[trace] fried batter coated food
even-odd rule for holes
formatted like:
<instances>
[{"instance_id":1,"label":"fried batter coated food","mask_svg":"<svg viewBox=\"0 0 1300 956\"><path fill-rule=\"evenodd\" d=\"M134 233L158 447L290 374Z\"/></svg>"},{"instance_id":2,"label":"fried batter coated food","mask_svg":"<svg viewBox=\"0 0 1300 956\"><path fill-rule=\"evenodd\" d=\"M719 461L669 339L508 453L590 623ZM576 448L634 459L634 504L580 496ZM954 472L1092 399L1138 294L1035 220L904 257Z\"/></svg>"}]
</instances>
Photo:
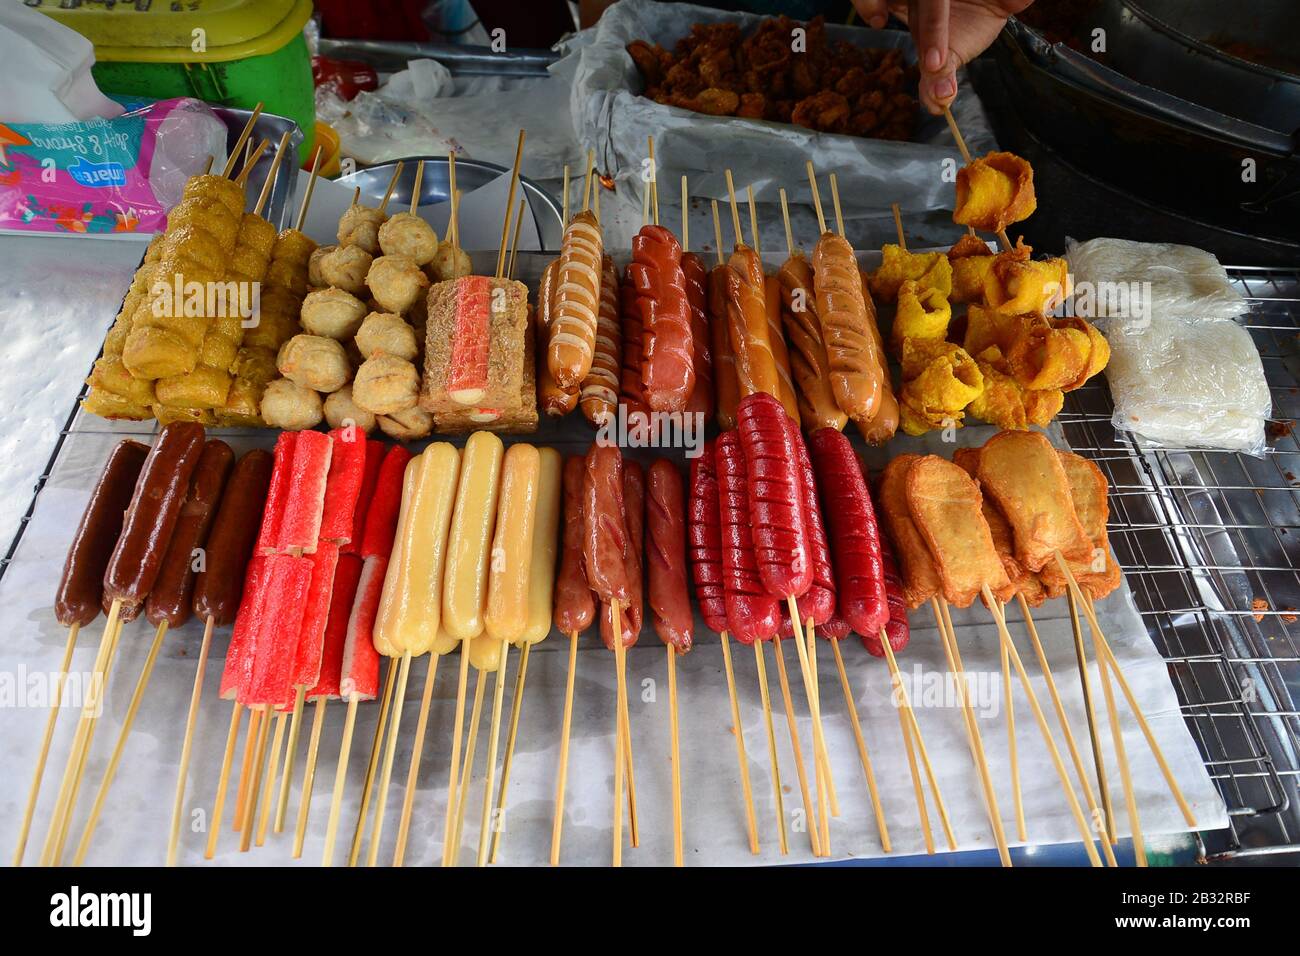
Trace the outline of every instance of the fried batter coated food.
<instances>
[{"instance_id":1,"label":"fried batter coated food","mask_svg":"<svg viewBox=\"0 0 1300 956\"><path fill-rule=\"evenodd\" d=\"M715 116L731 115L800 125L817 131L894 140L911 139L917 114L915 67L905 65L899 49L865 49L843 41L828 41L821 15L804 24L784 16L766 19L751 36L743 37L737 23L698 24L670 51L637 39L626 47L645 83L644 95L660 103ZM805 29L803 50L793 50L792 32L797 26Z\"/></svg>"},{"instance_id":2,"label":"fried batter coated food","mask_svg":"<svg viewBox=\"0 0 1300 956\"><path fill-rule=\"evenodd\" d=\"M1025 159L1009 152L991 152L960 169L957 174L956 197L953 220L957 224L971 226L978 230L995 233L1030 216L1036 208L1032 166Z\"/></svg>"}]
</instances>

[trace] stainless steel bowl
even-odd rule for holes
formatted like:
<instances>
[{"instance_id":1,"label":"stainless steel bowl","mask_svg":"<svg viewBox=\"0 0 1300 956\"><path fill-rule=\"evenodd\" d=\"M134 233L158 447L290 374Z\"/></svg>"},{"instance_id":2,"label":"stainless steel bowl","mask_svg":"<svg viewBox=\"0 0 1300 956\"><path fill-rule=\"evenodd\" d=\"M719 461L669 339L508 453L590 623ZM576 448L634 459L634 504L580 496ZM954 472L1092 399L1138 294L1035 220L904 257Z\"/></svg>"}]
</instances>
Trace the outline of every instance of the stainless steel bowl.
<instances>
[{"instance_id":1,"label":"stainless steel bowl","mask_svg":"<svg viewBox=\"0 0 1300 956\"><path fill-rule=\"evenodd\" d=\"M423 161L424 169L421 185L420 205L440 203L450 199L447 157L413 157L401 160L405 164L389 203L394 207L410 207L418 164ZM558 201L531 179L520 176L522 191L537 226L539 247L543 250L558 250L562 241L563 229L561 206ZM381 202L388 187L397 159L340 177L336 182L349 187L360 187L362 201L376 206ZM457 189L463 194L485 185L502 174L509 174L510 168L483 161L456 159Z\"/></svg>"}]
</instances>

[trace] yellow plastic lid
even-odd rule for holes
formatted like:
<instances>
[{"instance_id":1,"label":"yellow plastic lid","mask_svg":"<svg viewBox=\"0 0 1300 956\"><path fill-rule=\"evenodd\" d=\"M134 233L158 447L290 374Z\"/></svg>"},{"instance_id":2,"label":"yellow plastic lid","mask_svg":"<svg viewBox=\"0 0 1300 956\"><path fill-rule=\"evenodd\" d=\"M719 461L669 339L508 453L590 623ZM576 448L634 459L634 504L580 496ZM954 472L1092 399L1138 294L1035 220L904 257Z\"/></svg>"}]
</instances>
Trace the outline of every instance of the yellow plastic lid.
<instances>
[{"instance_id":1,"label":"yellow plastic lid","mask_svg":"<svg viewBox=\"0 0 1300 956\"><path fill-rule=\"evenodd\" d=\"M61 0L39 0L33 7L83 35L93 43L97 60L143 62L223 62L272 53L287 44L301 30L312 14L312 0L193 0L172 4L157 2L142 10L130 3L60 6Z\"/></svg>"}]
</instances>

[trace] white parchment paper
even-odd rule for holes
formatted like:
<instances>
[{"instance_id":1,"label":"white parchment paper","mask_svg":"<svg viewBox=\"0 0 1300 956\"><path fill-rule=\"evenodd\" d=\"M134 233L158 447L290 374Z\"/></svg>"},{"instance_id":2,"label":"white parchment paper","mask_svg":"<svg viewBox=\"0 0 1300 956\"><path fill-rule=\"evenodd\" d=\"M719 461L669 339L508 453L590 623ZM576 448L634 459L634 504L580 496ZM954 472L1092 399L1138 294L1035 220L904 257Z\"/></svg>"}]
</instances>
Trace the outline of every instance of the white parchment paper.
<instances>
[{"instance_id":1,"label":"white parchment paper","mask_svg":"<svg viewBox=\"0 0 1300 956\"><path fill-rule=\"evenodd\" d=\"M780 856L770 768L753 650L732 643L761 850L755 857L748 852L735 743L718 639L699 626L696 649L678 661L685 853L688 866L812 861L772 647L765 647L790 852ZM152 423L124 425L83 416L66 442L13 561L0 581L0 603L11 632L0 653L0 857L10 859L47 711L43 688L52 682L67 634L52 617L53 595L69 538L110 449L126 433L149 435ZM86 862L101 865L154 865L163 863L185 718L203 628L193 621L167 636ZM568 641L556 634L532 650L509 790L500 863L541 866L549 858ZM604 865L610 862L615 684L613 658L591 633L580 638L562 858L564 864ZM947 667L928 612L911 615L912 636L898 663L912 679L913 700L959 849L989 849L994 844L958 707L940 691ZM1102 626L1202 830L1226 826L1226 811L1184 722L1168 674L1124 588L1097 605ZM648 627L627 660L641 847L624 851L624 865L667 865L672 857L666 653ZM886 666L850 638L841 647L878 782L895 857L925 851ZM831 821L832 858L880 856L882 848L829 646L819 640L822 711L841 816ZM407 851L407 865L435 864L441 857L458 657L440 659ZM979 607L954 613L961 653L978 698L980 727L1007 834L1015 843L1005 717L1002 709L996 629ZM200 866L230 714L216 693L230 631L223 628L214 638L186 794L181 863ZM1019 682L1015 687L1017 743L1030 844L1078 842L1079 833ZM74 846L106 765L154 630L138 620L123 635L70 838ZM1182 818L1133 717L1121 701L1119 716L1145 834L1191 830ZM1058 599L1033 613L1086 767L1092 766L1066 602ZM427 660L414 663L405 702L379 860L391 861ZM319 864L345 706L328 704L303 865ZM342 863L352 836L378 712L374 703L360 707L335 860ZM76 710L63 710L26 859L37 857L74 729ZM460 860L471 864L478 844L493 687L489 675ZM216 864L289 864L291 834L270 835L265 846L240 855L227 804ZM1016 610L1011 609L1009 626L1064 760L1070 764L1041 672ZM546 422L534 440L572 454L586 450L591 431L573 415L562 423ZM811 773L811 728L794 648L783 642L803 755ZM1120 833L1130 830L1103 707L1098 724ZM72 668L89 671L103 618L81 637ZM273 432L220 432L238 451L273 444ZM901 437L889 445L888 456L921 449L950 453L952 445ZM307 733L304 727L288 820L296 820ZM507 725L519 655L510 651L502 729ZM523 255L522 274L531 284L545 264L545 256ZM993 430L976 426L958 431L959 444L981 444ZM937 818L931 822L939 849L945 848ZM868 460L878 468L887 454L876 450ZM1083 800L1071 767L1070 784ZM1094 663L1093 692L1101 695Z\"/></svg>"}]
</instances>

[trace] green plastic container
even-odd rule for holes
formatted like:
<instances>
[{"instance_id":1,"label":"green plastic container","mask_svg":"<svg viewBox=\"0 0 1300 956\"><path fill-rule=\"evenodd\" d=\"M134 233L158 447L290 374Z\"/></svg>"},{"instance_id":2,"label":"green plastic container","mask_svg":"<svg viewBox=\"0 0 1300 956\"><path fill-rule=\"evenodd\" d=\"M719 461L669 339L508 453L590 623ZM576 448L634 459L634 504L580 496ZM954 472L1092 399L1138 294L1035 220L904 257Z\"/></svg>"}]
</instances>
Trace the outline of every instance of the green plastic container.
<instances>
[{"instance_id":1,"label":"green plastic container","mask_svg":"<svg viewBox=\"0 0 1300 956\"><path fill-rule=\"evenodd\" d=\"M58 0L40 0L38 9L90 39L95 48L94 78L104 92L162 99L189 95L213 104L251 109L261 102L265 112L292 118L304 133L299 162L307 162L314 144L314 92L310 56L301 30L312 14L312 0L189 0L183 4L153 3L144 11L129 3L61 7Z\"/></svg>"}]
</instances>

